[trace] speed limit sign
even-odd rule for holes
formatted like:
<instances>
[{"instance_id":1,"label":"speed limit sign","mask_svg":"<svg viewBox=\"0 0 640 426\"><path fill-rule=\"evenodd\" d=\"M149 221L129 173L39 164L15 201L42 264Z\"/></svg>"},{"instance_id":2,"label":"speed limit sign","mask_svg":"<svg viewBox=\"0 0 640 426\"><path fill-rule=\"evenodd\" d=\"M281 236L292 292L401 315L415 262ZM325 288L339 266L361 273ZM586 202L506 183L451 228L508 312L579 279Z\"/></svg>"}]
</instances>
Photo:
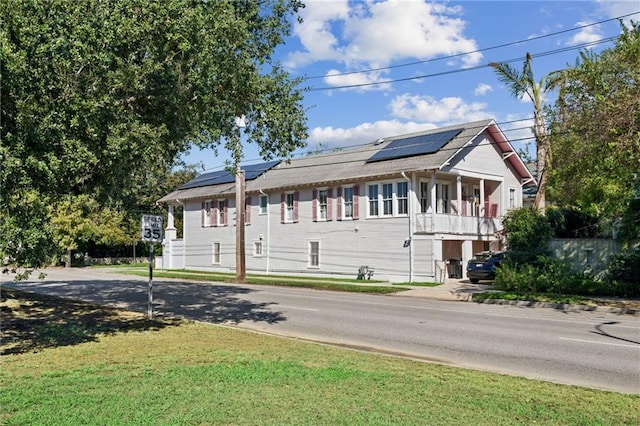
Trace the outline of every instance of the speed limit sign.
<instances>
[{"instance_id":1,"label":"speed limit sign","mask_svg":"<svg viewBox=\"0 0 640 426\"><path fill-rule=\"evenodd\" d=\"M142 215L142 241L150 242L154 243L161 243L163 239L163 217L154 215Z\"/></svg>"}]
</instances>

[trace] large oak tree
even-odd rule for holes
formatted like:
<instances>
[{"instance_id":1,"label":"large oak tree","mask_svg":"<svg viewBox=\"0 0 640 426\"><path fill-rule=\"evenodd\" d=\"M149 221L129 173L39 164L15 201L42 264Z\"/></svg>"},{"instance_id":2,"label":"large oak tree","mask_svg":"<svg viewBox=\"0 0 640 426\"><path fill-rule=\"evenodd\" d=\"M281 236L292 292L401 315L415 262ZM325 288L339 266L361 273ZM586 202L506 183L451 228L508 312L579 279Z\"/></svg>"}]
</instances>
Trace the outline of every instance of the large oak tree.
<instances>
[{"instance_id":1,"label":"large oak tree","mask_svg":"<svg viewBox=\"0 0 640 426\"><path fill-rule=\"evenodd\" d=\"M297 0L170 0L130 0L125 2L113 0L7 0L0 2L1 144L0 252L7 263L37 266L43 262L51 239L43 214L45 207L66 197L87 194L104 204L118 205L135 195L137 186L151 175L162 175L189 146L229 148L238 162L243 152L235 150L238 133L233 117L247 116L247 140L258 145L263 158L286 157L305 144L307 128L299 79L292 79L273 57L275 49L291 31L291 20L303 5Z\"/></svg>"}]
</instances>

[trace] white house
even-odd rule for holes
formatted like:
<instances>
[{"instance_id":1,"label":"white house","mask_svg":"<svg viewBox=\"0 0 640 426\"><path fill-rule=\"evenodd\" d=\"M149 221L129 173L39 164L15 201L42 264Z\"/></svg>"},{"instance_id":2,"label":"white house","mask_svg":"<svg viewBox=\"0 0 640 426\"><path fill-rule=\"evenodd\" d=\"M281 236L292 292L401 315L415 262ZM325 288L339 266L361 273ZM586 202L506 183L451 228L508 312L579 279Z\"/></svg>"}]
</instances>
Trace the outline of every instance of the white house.
<instances>
[{"instance_id":1,"label":"white house","mask_svg":"<svg viewBox=\"0 0 640 426\"><path fill-rule=\"evenodd\" d=\"M374 278L395 281L439 281L465 273L461 266L477 251L500 248L501 218L508 209L522 207L523 186L534 184L534 178L494 120L485 120L386 138L358 147L294 159L289 162L276 161L246 167L245 251L247 272L341 275L356 277L359 267L366 265L375 270ZM223 171L203 174L159 200L170 207L162 261L165 267L235 272L235 177ZM184 208L183 239L176 239L173 216L176 205Z\"/></svg>"}]
</instances>

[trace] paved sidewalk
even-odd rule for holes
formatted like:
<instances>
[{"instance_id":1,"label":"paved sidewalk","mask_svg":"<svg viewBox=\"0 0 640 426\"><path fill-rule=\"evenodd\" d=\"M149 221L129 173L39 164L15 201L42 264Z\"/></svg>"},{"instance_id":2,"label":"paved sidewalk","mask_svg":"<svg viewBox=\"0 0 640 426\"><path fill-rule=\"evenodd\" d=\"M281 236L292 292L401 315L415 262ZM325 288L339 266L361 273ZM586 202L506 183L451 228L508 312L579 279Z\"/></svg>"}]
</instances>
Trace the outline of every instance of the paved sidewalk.
<instances>
[{"instance_id":1,"label":"paved sidewalk","mask_svg":"<svg viewBox=\"0 0 640 426\"><path fill-rule=\"evenodd\" d=\"M402 285L402 287L410 287L411 289L407 291L395 294L396 296L419 297L423 297L442 300L470 301L474 293L480 293L490 291L492 287L490 284L472 284L466 279L462 280L448 279L445 283L436 287L420 286L412 286Z\"/></svg>"},{"instance_id":2,"label":"paved sidewalk","mask_svg":"<svg viewBox=\"0 0 640 426\"><path fill-rule=\"evenodd\" d=\"M601 299L600 303L594 298L592 304L584 305L575 305L560 303L508 300L492 299L486 300L482 303L505 304L532 307L559 309L566 311L595 311L640 316L640 301L616 299ZM458 301L471 301L474 293L492 292L492 285L488 284L472 284L466 279L460 280L448 280L442 285L435 287L414 286L408 291L394 294L393 296L406 297L421 297L441 300Z\"/></svg>"}]
</instances>

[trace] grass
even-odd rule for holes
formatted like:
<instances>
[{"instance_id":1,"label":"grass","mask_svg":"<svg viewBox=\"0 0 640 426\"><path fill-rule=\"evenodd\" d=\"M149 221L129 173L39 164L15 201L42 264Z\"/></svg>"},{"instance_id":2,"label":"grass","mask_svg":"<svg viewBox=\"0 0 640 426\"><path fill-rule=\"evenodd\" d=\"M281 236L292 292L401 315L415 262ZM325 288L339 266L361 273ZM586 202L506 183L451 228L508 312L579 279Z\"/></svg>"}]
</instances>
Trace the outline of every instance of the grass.
<instances>
[{"instance_id":1,"label":"grass","mask_svg":"<svg viewBox=\"0 0 640 426\"><path fill-rule=\"evenodd\" d=\"M455 424L512 425L516 424L611 425L636 424L640 414L640 395L627 395L431 364L394 357L364 353L205 324L168 321L147 322L138 314L2 289L3 331L3 349L21 335L30 336L30 345L22 344L2 357L0 407L0 424L69 424L258 424L263 425L312 424L361 425L384 424ZM59 338L68 333L82 337L68 341ZM58 324L52 328L42 324Z\"/></svg>"},{"instance_id":2,"label":"grass","mask_svg":"<svg viewBox=\"0 0 640 426\"><path fill-rule=\"evenodd\" d=\"M248 274L245 282L249 284L271 285L304 288L310 288L326 290L375 294L388 294L409 290L404 287L385 285L375 285L386 282L374 280L361 280L342 278L310 277ZM154 270L153 277L185 279L202 281L225 282L236 282L235 274L189 270ZM136 266L115 267L111 266L114 272L140 276L149 276L148 268Z\"/></svg>"},{"instance_id":3,"label":"grass","mask_svg":"<svg viewBox=\"0 0 640 426\"><path fill-rule=\"evenodd\" d=\"M499 300L516 301L526 301L560 304L595 306L605 306L613 308L619 308L640 309L640 301L636 300L627 300L607 298L598 298L575 295L541 294L527 294L512 292L495 292L477 293L473 295L473 301Z\"/></svg>"}]
</instances>

